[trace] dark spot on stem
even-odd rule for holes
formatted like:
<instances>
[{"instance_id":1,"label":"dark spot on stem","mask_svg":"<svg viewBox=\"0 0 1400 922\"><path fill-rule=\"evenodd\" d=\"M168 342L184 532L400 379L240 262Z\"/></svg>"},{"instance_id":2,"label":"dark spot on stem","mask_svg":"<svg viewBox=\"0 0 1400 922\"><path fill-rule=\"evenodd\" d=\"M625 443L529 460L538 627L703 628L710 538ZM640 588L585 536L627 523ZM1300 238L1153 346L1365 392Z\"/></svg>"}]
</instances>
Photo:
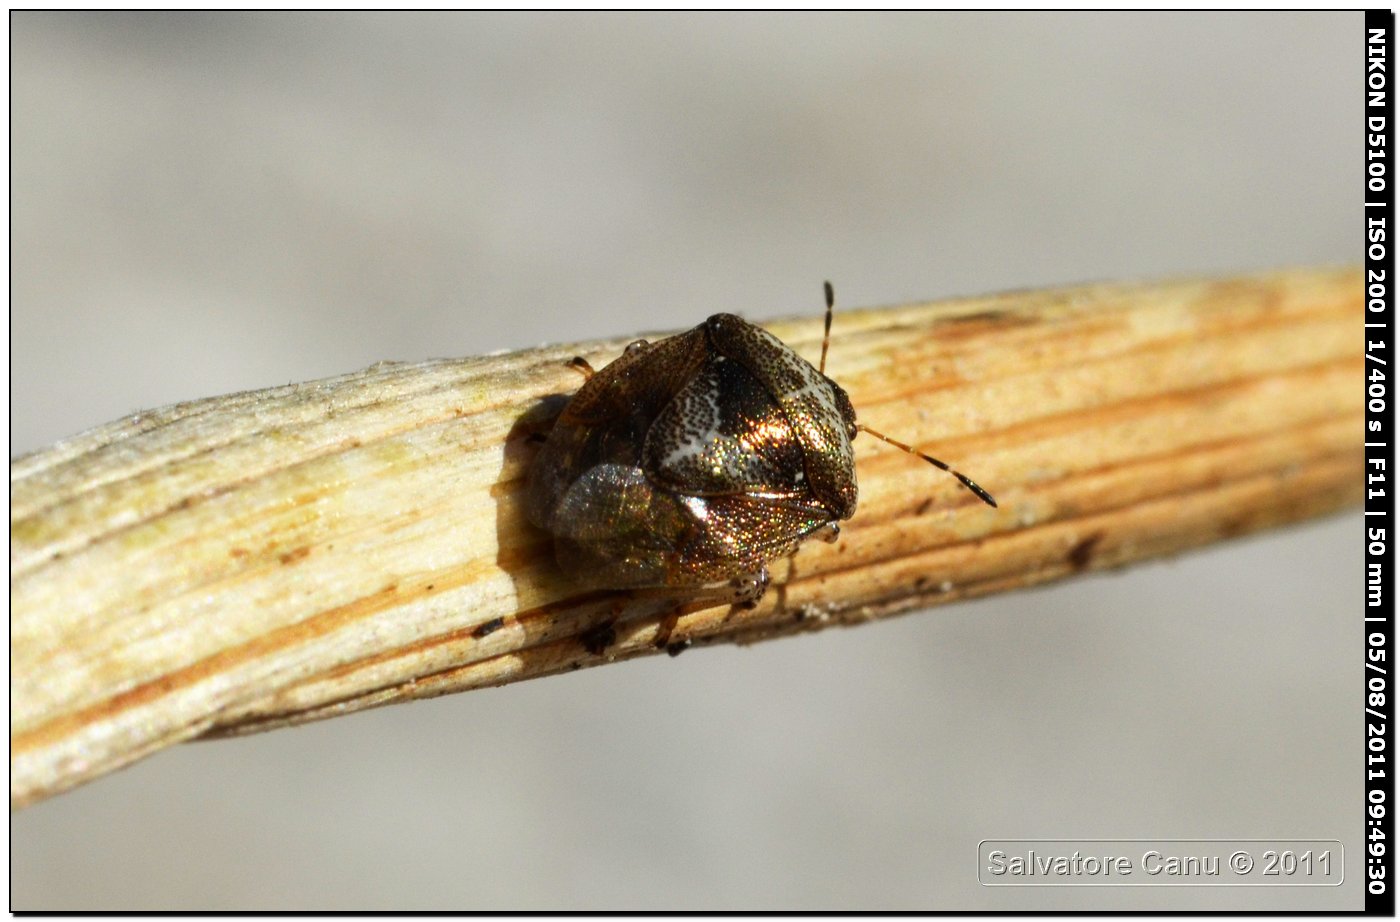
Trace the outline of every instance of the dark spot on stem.
<instances>
[{"instance_id":1,"label":"dark spot on stem","mask_svg":"<svg viewBox=\"0 0 1400 922\"><path fill-rule=\"evenodd\" d=\"M595 656L600 656L616 641L616 629L614 621L608 621L585 630L580 636L579 639L585 650Z\"/></svg>"},{"instance_id":2,"label":"dark spot on stem","mask_svg":"<svg viewBox=\"0 0 1400 922\"><path fill-rule=\"evenodd\" d=\"M505 622L503 617L498 617L481 624L472 631L472 636L477 639L482 639L499 630L503 627Z\"/></svg>"},{"instance_id":3,"label":"dark spot on stem","mask_svg":"<svg viewBox=\"0 0 1400 922\"><path fill-rule=\"evenodd\" d=\"M1105 536L1105 532L1099 531L1091 534L1077 543L1070 552L1068 556L1068 561L1075 570L1084 570L1091 564L1096 547Z\"/></svg>"}]
</instances>

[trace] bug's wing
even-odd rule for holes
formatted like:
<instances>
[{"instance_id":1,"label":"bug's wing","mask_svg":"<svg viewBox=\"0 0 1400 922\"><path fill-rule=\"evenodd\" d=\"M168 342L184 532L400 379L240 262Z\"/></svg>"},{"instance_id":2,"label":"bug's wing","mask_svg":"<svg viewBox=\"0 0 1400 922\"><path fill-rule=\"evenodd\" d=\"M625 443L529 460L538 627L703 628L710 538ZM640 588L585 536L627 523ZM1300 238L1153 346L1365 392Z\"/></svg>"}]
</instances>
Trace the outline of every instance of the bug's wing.
<instances>
[{"instance_id":1,"label":"bug's wing","mask_svg":"<svg viewBox=\"0 0 1400 922\"><path fill-rule=\"evenodd\" d=\"M753 493L804 495L804 454L787 415L759 380L740 363L716 355L702 366L654 420L643 448L643 466L655 482L666 489L693 496L718 496Z\"/></svg>"},{"instance_id":2,"label":"bug's wing","mask_svg":"<svg viewBox=\"0 0 1400 922\"><path fill-rule=\"evenodd\" d=\"M552 530L556 536L580 542L593 542L623 537L630 542L646 539L649 530L647 514L656 494L640 468L631 465L597 464L576 478L563 495L552 523Z\"/></svg>"},{"instance_id":3,"label":"bug's wing","mask_svg":"<svg viewBox=\"0 0 1400 922\"><path fill-rule=\"evenodd\" d=\"M556 532L556 521L566 527L571 512L560 509L576 480L599 465L639 465L642 445L656 415L661 412L688 378L704 366L708 350L702 327L627 352L588 379L558 417L545 444L539 450L532 465L525 513L535 525Z\"/></svg>"},{"instance_id":4,"label":"bug's wing","mask_svg":"<svg viewBox=\"0 0 1400 922\"><path fill-rule=\"evenodd\" d=\"M693 504L703 504L703 513L700 517L701 526L679 550L679 566L694 575L699 583L728 579L736 573L756 570L768 561L791 553L807 535L833 520L826 509L779 498L745 495L698 498Z\"/></svg>"},{"instance_id":5,"label":"bug's wing","mask_svg":"<svg viewBox=\"0 0 1400 922\"><path fill-rule=\"evenodd\" d=\"M695 528L691 518L672 496L657 492L636 465L605 463L593 466L575 479L563 494L551 524L557 560L563 571L581 585L615 589L666 586L677 541Z\"/></svg>"},{"instance_id":6,"label":"bug's wing","mask_svg":"<svg viewBox=\"0 0 1400 922\"><path fill-rule=\"evenodd\" d=\"M562 568L581 584L616 589L671 586L699 586L724 581L740 573L755 571L768 561L793 551L805 536L832 520L827 510L776 497L745 495L695 497L655 489L641 469L624 465L598 465L576 480L567 491L555 522L556 555Z\"/></svg>"}]
</instances>

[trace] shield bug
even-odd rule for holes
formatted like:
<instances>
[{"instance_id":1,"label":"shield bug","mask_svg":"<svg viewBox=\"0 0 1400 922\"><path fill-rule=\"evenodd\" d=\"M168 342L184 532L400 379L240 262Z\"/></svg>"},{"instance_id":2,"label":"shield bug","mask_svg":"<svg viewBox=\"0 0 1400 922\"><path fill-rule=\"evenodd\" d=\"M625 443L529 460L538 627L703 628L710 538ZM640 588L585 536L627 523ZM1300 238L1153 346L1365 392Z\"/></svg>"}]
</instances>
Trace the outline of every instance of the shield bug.
<instances>
[{"instance_id":1,"label":"shield bug","mask_svg":"<svg viewBox=\"0 0 1400 922\"><path fill-rule=\"evenodd\" d=\"M562 412L532 465L526 515L553 537L557 561L566 575L591 588L685 590L689 595L715 594L749 606L765 594L769 562L791 554L810 536L833 541L858 504L852 439L863 430L952 474L987 505L997 505L989 493L941 461L859 424L846 391L824 374L834 303L832 287L826 282L825 330L820 365L816 368L768 332L732 314L715 314L691 330L656 342L634 341L616 360L595 373L583 358L572 361L587 379Z\"/></svg>"}]
</instances>

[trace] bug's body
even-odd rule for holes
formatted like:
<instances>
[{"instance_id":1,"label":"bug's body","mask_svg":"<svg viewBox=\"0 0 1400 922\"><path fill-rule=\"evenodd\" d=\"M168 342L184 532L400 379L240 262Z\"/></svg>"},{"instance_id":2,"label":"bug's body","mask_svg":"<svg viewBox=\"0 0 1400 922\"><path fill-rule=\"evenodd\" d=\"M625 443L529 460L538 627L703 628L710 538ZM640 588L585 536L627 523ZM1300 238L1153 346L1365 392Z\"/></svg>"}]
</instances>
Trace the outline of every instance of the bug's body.
<instances>
[{"instance_id":1,"label":"bug's body","mask_svg":"<svg viewBox=\"0 0 1400 922\"><path fill-rule=\"evenodd\" d=\"M761 592L766 562L791 553L804 538L853 514L857 495L851 442L856 419L846 392L770 334L734 315L718 314L688 332L649 344L633 344L620 358L589 378L561 414L533 466L528 509L531 520L554 535L557 560L567 574L589 585L608 588L697 587L734 581L740 596Z\"/></svg>"},{"instance_id":2,"label":"bug's body","mask_svg":"<svg viewBox=\"0 0 1400 922\"><path fill-rule=\"evenodd\" d=\"M825 351L820 371L766 331L732 314L716 314L692 330L654 343L634 342L615 362L592 374L565 408L533 464L527 502L529 519L552 535L560 568L582 586L615 589L716 587L741 602L754 603L767 588L767 563L794 552L811 535L835 540L840 522L853 515L858 497L851 439L862 429L951 472L987 503L996 505L985 491L941 462L857 424L854 410L845 391L824 374ZM827 285L827 334L833 297Z\"/></svg>"}]
</instances>

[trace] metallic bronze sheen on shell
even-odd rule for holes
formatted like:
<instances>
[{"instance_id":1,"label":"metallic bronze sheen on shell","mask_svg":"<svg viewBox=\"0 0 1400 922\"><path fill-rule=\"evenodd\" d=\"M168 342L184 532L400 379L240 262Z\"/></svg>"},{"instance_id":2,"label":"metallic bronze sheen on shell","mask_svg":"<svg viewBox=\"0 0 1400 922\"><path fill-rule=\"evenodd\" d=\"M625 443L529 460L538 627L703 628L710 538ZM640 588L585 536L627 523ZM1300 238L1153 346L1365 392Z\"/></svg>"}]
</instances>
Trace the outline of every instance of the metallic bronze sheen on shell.
<instances>
[{"instance_id":1,"label":"metallic bronze sheen on shell","mask_svg":"<svg viewBox=\"0 0 1400 922\"><path fill-rule=\"evenodd\" d=\"M852 516L857 495L851 440L855 433L855 413L845 391L772 335L734 315L718 313L690 331L653 343L638 343L589 378L565 408L532 465L526 512L533 523L553 535L558 564L569 577L590 588L698 587L738 580L766 579L765 564L790 553L813 532Z\"/></svg>"}]
</instances>

